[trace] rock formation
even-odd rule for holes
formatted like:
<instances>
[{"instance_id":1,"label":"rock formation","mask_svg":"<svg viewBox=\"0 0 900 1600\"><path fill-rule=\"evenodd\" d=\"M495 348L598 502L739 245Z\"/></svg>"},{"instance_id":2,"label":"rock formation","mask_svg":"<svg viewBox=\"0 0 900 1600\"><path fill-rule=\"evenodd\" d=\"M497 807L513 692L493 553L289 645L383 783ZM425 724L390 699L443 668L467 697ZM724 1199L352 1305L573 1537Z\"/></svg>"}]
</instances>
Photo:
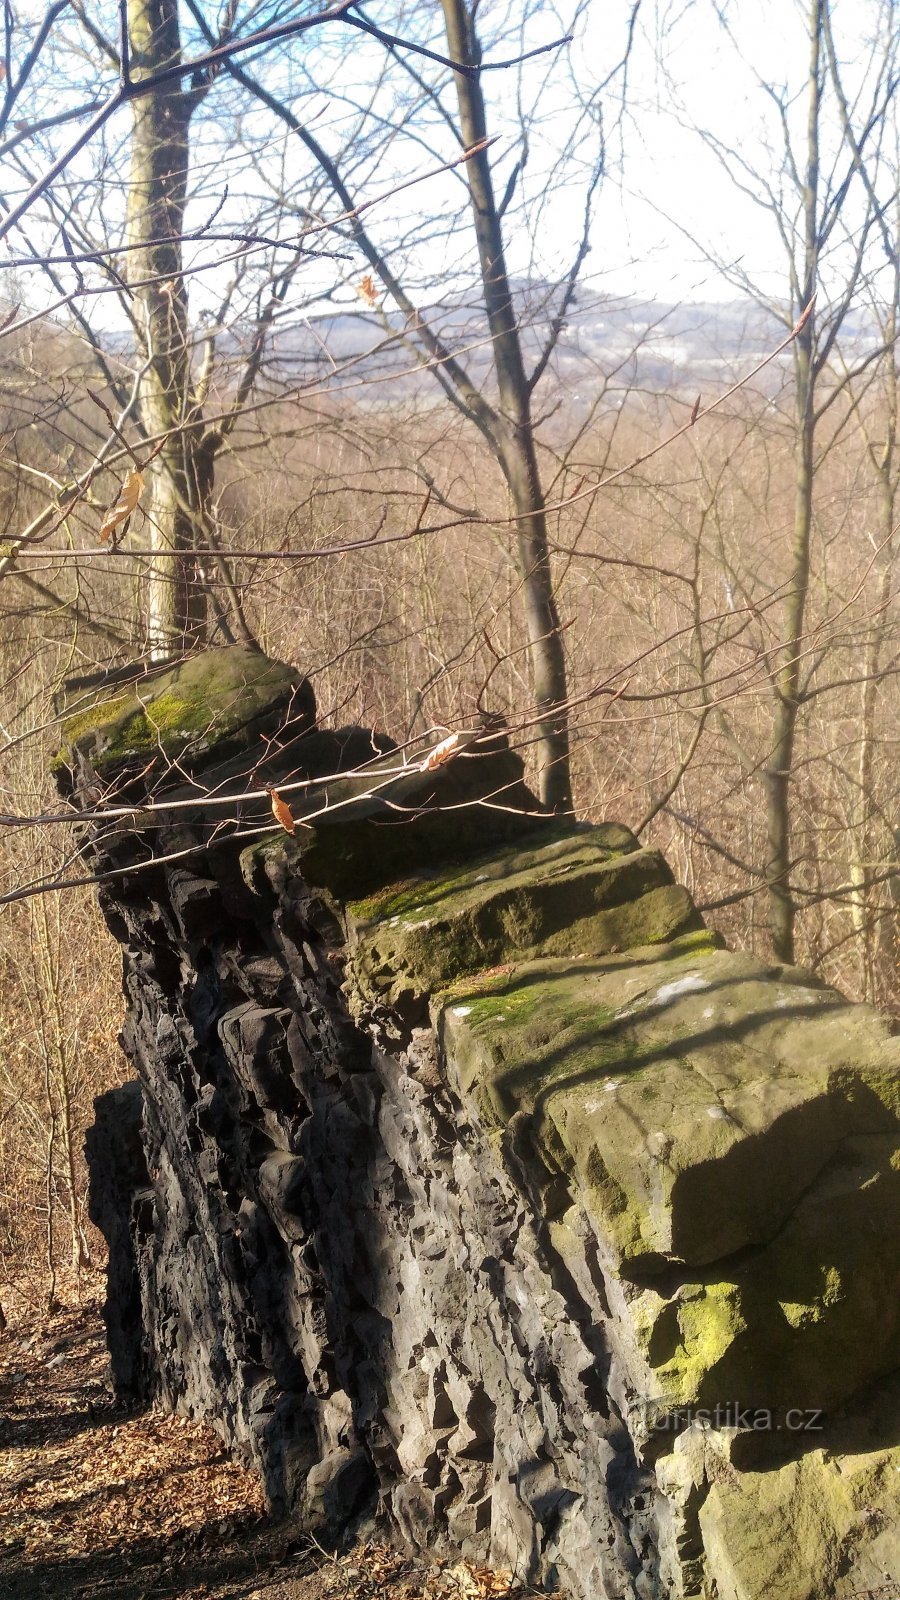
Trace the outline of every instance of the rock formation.
<instances>
[{"instance_id":1,"label":"rock formation","mask_svg":"<svg viewBox=\"0 0 900 1600\"><path fill-rule=\"evenodd\" d=\"M876 1011L849 1003L806 973L725 950L659 856L619 825L565 826L542 815L502 734L462 735L454 752L401 751L366 731L317 729L312 687L289 669L236 646L158 673L79 690L56 767L63 790L87 812L84 840L110 927L125 949L125 1045L137 1082L100 1098L89 1142L93 1216L110 1243L107 1319L113 1375L121 1393L201 1415L258 1465L271 1505L293 1509L321 1537L340 1537L372 1518L412 1545L489 1561L578 1600L829 1600L900 1591L900 1043ZM272 819L269 787L290 807L292 835Z\"/></svg>"}]
</instances>

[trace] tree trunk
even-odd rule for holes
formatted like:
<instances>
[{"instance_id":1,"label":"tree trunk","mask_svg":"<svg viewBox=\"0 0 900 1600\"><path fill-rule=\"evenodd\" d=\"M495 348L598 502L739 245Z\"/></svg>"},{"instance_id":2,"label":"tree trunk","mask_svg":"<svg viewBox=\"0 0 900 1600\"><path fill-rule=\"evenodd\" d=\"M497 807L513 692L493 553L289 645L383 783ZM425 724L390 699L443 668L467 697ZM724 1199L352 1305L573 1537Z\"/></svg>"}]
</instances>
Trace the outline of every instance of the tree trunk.
<instances>
[{"instance_id":1,"label":"tree trunk","mask_svg":"<svg viewBox=\"0 0 900 1600\"><path fill-rule=\"evenodd\" d=\"M182 236L189 158L189 125L197 94L183 91L177 79L132 102L131 166L128 211L129 246L128 269L139 358L146 366L140 390L140 417L147 438L167 437L163 448L150 465L146 506L154 555L148 586L148 624L151 653L157 657L169 656L203 640L206 606L194 555L195 524L190 511L191 435L182 431L189 412L191 379L186 290L182 275ZM177 0L127 0L132 76L136 79L179 62L181 55Z\"/></svg>"},{"instance_id":2,"label":"tree trunk","mask_svg":"<svg viewBox=\"0 0 900 1600\"><path fill-rule=\"evenodd\" d=\"M770 759L765 771L768 846L769 924L773 951L779 960L794 962L796 906L789 883L794 866L792 855L791 783L799 707L800 667L809 579L813 500L816 372L815 359L815 316L811 313L794 343L796 442L795 505L790 584L783 615L783 648L775 679L775 702ZM816 289L818 270L819 119L821 96L820 59L823 0L812 0L810 15L810 59L806 167L803 195L804 221L804 253L802 278L798 283L798 313L810 305Z\"/></svg>"},{"instance_id":3,"label":"tree trunk","mask_svg":"<svg viewBox=\"0 0 900 1600\"><path fill-rule=\"evenodd\" d=\"M900 270L895 262L894 291L892 306L885 332L887 390L885 400L885 437L883 447L875 459L879 485L878 559L881 569L877 600L866 647L862 693L858 786L854 820L854 857L850 874L858 892L851 909L859 941L863 996L867 999L875 998L876 936L879 904L872 892L873 864L882 838L892 852L893 840L877 822L874 798L878 706L882 684L883 657L893 588L893 564L897 489L895 475L895 458L898 428L897 318L900 305ZM888 879L888 895L892 893L894 879Z\"/></svg>"},{"instance_id":4,"label":"tree trunk","mask_svg":"<svg viewBox=\"0 0 900 1600\"><path fill-rule=\"evenodd\" d=\"M535 701L538 711L538 742L539 792L544 803L559 811L572 805L566 703L567 694L565 658L551 575L545 507L535 447L529 391L516 316L505 263L501 220L495 200L488 152L483 151L465 163L502 421L498 450L517 520L518 553ZM481 50L465 0L442 0L449 53L454 60L480 66ZM479 79L455 73L462 143L468 149L487 137L486 109Z\"/></svg>"}]
</instances>

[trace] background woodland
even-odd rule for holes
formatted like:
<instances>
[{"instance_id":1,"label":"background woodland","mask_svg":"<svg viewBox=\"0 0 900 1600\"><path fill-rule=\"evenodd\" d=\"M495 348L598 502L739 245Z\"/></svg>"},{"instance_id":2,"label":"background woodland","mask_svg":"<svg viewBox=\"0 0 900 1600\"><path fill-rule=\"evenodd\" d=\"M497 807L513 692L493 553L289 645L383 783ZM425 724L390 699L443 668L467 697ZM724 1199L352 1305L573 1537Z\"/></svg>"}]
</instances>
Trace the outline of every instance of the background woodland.
<instances>
[{"instance_id":1,"label":"background woodland","mask_svg":"<svg viewBox=\"0 0 900 1600\"><path fill-rule=\"evenodd\" d=\"M711 126L677 85L678 53L717 29L718 49L740 52L739 7L635 5L555 7L537 0L312 6L191 0L57 0L44 12L5 2L0 118L0 994L0 1280L43 1296L46 1268L84 1269L97 1248L86 1223L81 1145L94 1094L121 1078L119 960L84 875L49 769L60 723L54 698L64 678L240 638L310 675L324 722L376 726L402 741L501 713L545 803L587 819L620 819L661 848L712 924L736 944L804 964L851 996L896 1011L900 862L897 544L900 269L900 32L894 0L804 0L793 7L797 48L774 83L747 64L747 113L763 133ZM691 236L717 283L716 301L675 303L664 280L654 301L608 293L603 193L627 180L642 121L632 64L649 51L673 115L751 201L778 268L762 274Z\"/></svg>"}]
</instances>

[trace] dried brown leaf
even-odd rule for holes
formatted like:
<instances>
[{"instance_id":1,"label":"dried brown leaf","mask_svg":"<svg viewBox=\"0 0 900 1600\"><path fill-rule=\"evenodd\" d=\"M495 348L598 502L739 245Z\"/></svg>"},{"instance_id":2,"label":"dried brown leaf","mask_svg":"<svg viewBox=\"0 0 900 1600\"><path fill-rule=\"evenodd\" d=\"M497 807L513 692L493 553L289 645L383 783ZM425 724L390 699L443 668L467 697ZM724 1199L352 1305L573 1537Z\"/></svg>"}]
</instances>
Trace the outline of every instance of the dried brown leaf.
<instances>
[{"instance_id":1,"label":"dried brown leaf","mask_svg":"<svg viewBox=\"0 0 900 1600\"><path fill-rule=\"evenodd\" d=\"M420 768L421 772L428 772L443 765L451 759L456 752L459 740L459 734L453 733L433 747L427 754L421 763Z\"/></svg>"},{"instance_id":2,"label":"dried brown leaf","mask_svg":"<svg viewBox=\"0 0 900 1600\"><path fill-rule=\"evenodd\" d=\"M806 306L802 311L792 330L791 337L793 338L797 337L807 324L812 314L815 305L816 297L815 292Z\"/></svg>"},{"instance_id":3,"label":"dried brown leaf","mask_svg":"<svg viewBox=\"0 0 900 1600\"><path fill-rule=\"evenodd\" d=\"M99 532L99 539L104 542L130 517L137 505L144 486L144 480L140 471L133 470L128 473L117 501L104 515Z\"/></svg>"},{"instance_id":4,"label":"dried brown leaf","mask_svg":"<svg viewBox=\"0 0 900 1600\"><path fill-rule=\"evenodd\" d=\"M358 287L358 293L368 306L375 307L378 302L378 293L371 273L366 273L362 279Z\"/></svg>"},{"instance_id":5,"label":"dried brown leaf","mask_svg":"<svg viewBox=\"0 0 900 1600\"><path fill-rule=\"evenodd\" d=\"M270 795L272 813L277 821L286 832L293 835L296 827L294 818L289 806L273 788L269 791Z\"/></svg>"}]
</instances>

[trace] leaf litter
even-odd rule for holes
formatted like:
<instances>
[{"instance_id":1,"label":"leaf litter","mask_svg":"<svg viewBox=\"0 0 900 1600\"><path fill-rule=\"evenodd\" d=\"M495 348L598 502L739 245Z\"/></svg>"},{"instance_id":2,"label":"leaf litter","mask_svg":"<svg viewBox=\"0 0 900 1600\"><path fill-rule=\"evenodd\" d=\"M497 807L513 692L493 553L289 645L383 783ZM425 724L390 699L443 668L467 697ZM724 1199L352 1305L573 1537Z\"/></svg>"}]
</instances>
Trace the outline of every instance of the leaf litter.
<instances>
[{"instance_id":1,"label":"leaf litter","mask_svg":"<svg viewBox=\"0 0 900 1600\"><path fill-rule=\"evenodd\" d=\"M220 1440L204 1423L150 1409L129 1413L114 1400L109 1383L97 1286L90 1295L68 1295L69 1305L50 1316L16 1302L0 1342L0 1600L334 1600L515 1600L534 1592L515 1583L512 1573L462 1561L438 1561L403 1553L374 1538L336 1556L291 1524L266 1515L257 1472L228 1456Z\"/></svg>"}]
</instances>

